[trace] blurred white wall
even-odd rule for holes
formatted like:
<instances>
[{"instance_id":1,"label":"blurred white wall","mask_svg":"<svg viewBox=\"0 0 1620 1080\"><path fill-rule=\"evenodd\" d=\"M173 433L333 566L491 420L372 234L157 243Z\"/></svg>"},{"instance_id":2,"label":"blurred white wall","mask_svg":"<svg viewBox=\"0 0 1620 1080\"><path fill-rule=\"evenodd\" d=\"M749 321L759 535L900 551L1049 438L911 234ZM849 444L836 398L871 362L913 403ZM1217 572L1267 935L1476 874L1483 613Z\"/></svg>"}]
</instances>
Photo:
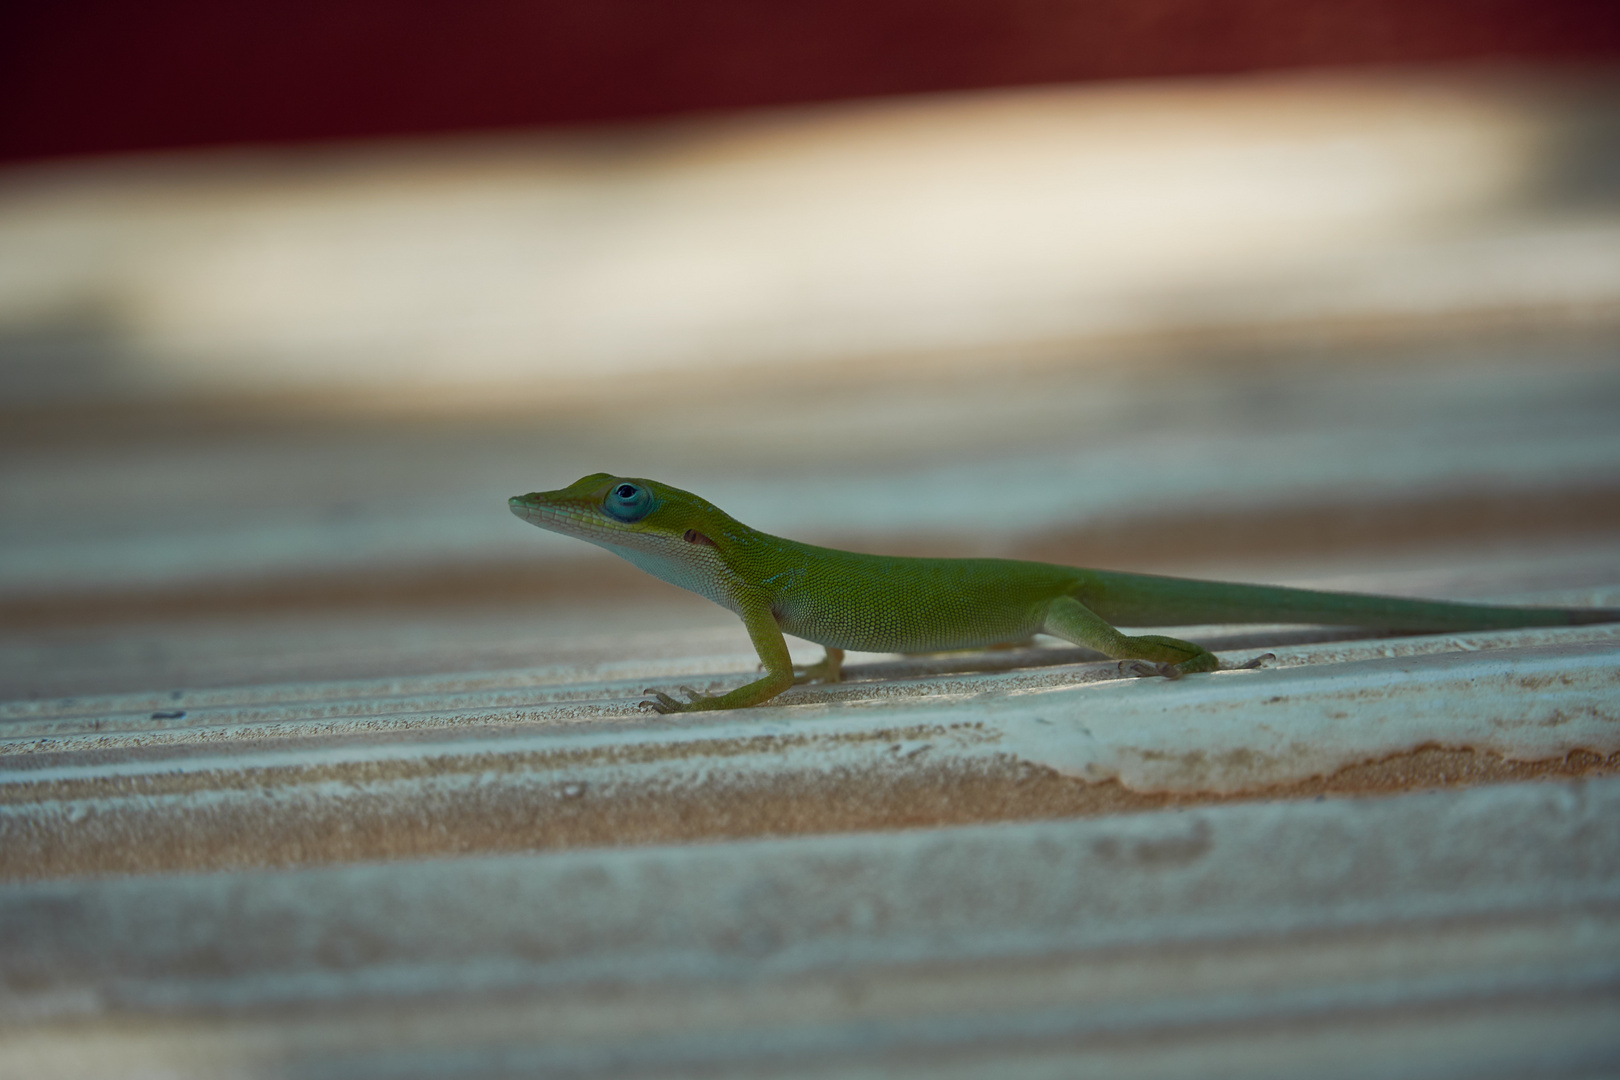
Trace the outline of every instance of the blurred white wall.
<instances>
[{"instance_id":1,"label":"blurred white wall","mask_svg":"<svg viewBox=\"0 0 1620 1080\"><path fill-rule=\"evenodd\" d=\"M1565 174L1599 129L1612 156L1620 101L1613 84L1429 75L1333 77L1310 76L1004 92L848 105L593 133L297 151L216 153L15 169L0 178L0 391L11 404L124 394L296 392L487 397L531 396L554 384L652 371L753 369L851 359L880 365L945 354L1008 355L1093 341L1224 328L1615 310L1620 297L1620 199L1571 199Z\"/></svg>"}]
</instances>

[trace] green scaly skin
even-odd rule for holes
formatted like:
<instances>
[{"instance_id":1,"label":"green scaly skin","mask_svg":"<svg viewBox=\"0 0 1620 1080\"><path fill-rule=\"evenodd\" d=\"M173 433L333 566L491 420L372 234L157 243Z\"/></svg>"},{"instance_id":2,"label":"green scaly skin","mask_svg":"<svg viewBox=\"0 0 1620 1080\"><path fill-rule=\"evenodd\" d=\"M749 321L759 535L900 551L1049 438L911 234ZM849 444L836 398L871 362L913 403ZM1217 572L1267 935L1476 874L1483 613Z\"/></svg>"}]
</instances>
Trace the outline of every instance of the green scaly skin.
<instances>
[{"instance_id":1,"label":"green scaly skin","mask_svg":"<svg viewBox=\"0 0 1620 1080\"><path fill-rule=\"evenodd\" d=\"M764 703L799 681L839 681L844 650L915 653L995 647L1026 642L1036 633L1050 634L1120 660L1135 674L1173 676L1218 670L1218 658L1197 644L1159 635L1125 636L1113 624L1148 626L1251 622L1324 624L1417 632L1465 631L1620 621L1620 610L1488 606L1214 582L1085 569L1018 560L914 558L860 554L799 543L753 530L698 496L655 481L598 473L560 490L512 497L511 511L530 523L602 546L664 580L704 596L740 615L764 666L764 677L724 694L708 695L684 687L688 701L658 691L648 704L662 712L744 708ZM783 633L826 646L827 658L796 678Z\"/></svg>"}]
</instances>

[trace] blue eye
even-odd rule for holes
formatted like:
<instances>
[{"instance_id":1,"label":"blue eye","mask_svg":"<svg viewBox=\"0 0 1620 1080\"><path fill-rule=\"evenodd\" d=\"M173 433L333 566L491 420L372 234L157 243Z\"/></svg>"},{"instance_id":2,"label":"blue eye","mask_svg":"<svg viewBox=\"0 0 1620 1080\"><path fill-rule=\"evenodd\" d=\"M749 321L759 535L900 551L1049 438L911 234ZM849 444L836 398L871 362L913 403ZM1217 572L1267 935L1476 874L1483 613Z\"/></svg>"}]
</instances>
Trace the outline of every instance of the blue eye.
<instances>
[{"instance_id":1,"label":"blue eye","mask_svg":"<svg viewBox=\"0 0 1620 1080\"><path fill-rule=\"evenodd\" d=\"M654 502L651 492L637 485L629 483L620 483L610 491L604 502L603 509L609 516L626 523L633 523L642 519L652 510Z\"/></svg>"}]
</instances>

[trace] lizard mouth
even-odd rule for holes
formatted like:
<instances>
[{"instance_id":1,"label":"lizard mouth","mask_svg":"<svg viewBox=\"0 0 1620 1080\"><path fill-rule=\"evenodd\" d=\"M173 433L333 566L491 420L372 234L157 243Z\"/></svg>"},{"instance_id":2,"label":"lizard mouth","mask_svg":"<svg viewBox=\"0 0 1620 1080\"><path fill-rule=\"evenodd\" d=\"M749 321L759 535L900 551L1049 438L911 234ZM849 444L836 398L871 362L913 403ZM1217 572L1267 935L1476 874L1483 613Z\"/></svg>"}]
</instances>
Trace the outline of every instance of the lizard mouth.
<instances>
[{"instance_id":1,"label":"lizard mouth","mask_svg":"<svg viewBox=\"0 0 1620 1080\"><path fill-rule=\"evenodd\" d=\"M589 524L581 514L569 512L568 508L557 504L536 493L511 497L508 501L509 508L514 515L531 524L552 531L564 532L571 535L584 536L589 530Z\"/></svg>"},{"instance_id":2,"label":"lizard mouth","mask_svg":"<svg viewBox=\"0 0 1620 1080\"><path fill-rule=\"evenodd\" d=\"M546 507L531 501L533 496L514 496L509 499L509 508L513 514L530 523L539 524L544 520Z\"/></svg>"},{"instance_id":3,"label":"lizard mouth","mask_svg":"<svg viewBox=\"0 0 1620 1080\"><path fill-rule=\"evenodd\" d=\"M555 502L545 492L509 497L509 508L514 515L535 526L596 543L623 543L633 535L632 530L607 520L600 514L574 504L572 500Z\"/></svg>"}]
</instances>

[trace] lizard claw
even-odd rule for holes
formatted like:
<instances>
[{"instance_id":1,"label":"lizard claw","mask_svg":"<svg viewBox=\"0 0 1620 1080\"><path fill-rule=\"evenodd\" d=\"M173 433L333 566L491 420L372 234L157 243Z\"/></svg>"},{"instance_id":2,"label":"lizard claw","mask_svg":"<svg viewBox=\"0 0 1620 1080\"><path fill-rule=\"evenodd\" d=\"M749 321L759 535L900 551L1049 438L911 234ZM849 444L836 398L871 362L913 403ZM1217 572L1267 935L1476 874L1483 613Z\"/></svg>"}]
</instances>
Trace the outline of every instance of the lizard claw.
<instances>
[{"instance_id":1,"label":"lizard claw","mask_svg":"<svg viewBox=\"0 0 1620 1080\"><path fill-rule=\"evenodd\" d=\"M1257 669L1261 667L1266 660L1276 660L1275 654L1270 652L1261 654L1242 664L1236 666L1231 670L1244 670Z\"/></svg>"},{"instance_id":2,"label":"lizard claw","mask_svg":"<svg viewBox=\"0 0 1620 1080\"><path fill-rule=\"evenodd\" d=\"M652 700L641 702L643 706L652 708L656 712L660 714L667 714L681 711L682 703L664 692L648 691L654 694Z\"/></svg>"}]
</instances>

